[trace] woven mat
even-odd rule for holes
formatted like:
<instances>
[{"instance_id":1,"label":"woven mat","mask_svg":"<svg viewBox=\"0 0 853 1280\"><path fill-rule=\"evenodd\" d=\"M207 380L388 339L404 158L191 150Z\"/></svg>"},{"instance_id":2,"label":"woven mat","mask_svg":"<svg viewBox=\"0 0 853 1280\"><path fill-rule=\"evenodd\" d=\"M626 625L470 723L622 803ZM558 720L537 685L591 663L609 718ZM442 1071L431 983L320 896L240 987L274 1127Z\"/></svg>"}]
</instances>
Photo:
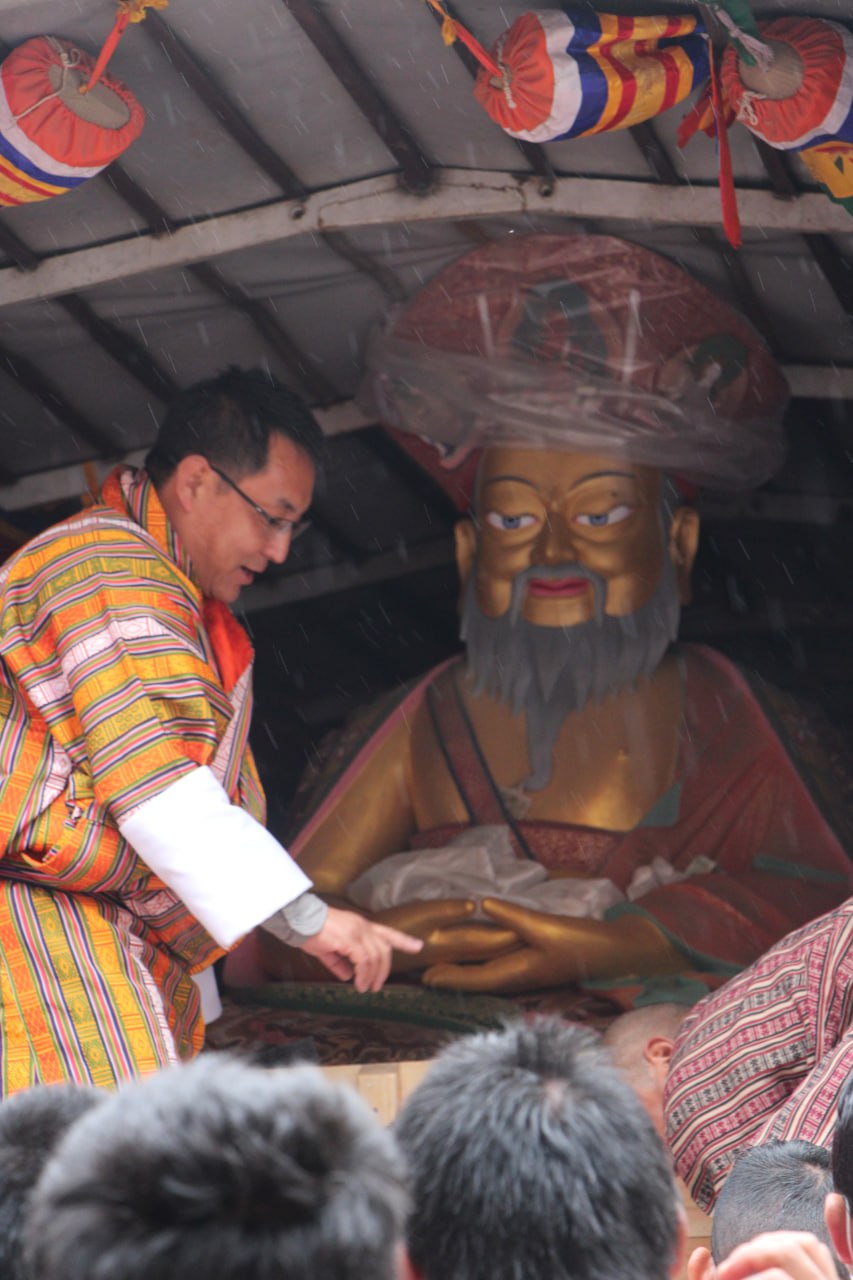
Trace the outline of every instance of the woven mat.
<instances>
[{"instance_id":1,"label":"woven mat","mask_svg":"<svg viewBox=\"0 0 853 1280\"><path fill-rule=\"evenodd\" d=\"M499 1026L508 1018L530 1011L558 1012L564 1017L596 1027L605 1026L616 1011L611 1003L575 992L552 992L527 995L513 999L428 991L413 985L390 983L378 994L357 995L349 985L315 983L271 983L263 986L233 989L223 999L224 1013L207 1031L206 1049L261 1054L273 1062L278 1052L284 1060L292 1050L326 1065L392 1062L433 1057L448 1040L460 1035Z\"/></svg>"}]
</instances>

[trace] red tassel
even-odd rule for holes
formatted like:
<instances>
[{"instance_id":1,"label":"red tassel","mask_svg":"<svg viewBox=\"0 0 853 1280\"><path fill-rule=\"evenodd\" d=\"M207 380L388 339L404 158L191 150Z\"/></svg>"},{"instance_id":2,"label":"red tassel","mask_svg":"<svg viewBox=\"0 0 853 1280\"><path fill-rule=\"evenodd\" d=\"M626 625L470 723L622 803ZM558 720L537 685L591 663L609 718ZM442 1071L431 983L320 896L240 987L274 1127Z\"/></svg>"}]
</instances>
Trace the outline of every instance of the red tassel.
<instances>
[{"instance_id":1,"label":"red tassel","mask_svg":"<svg viewBox=\"0 0 853 1280\"><path fill-rule=\"evenodd\" d=\"M710 58L712 99L717 132L719 155L719 179L721 198L723 225L726 235L733 248L738 249L742 244L741 226L738 213L727 130L726 114L722 100L714 57Z\"/></svg>"},{"instance_id":2,"label":"red tassel","mask_svg":"<svg viewBox=\"0 0 853 1280\"><path fill-rule=\"evenodd\" d=\"M454 38L458 38L469 50L480 64L501 82L502 76L501 69L497 62L489 55L477 39L460 22L450 17L440 0L427 0L427 3L443 17L444 21L442 30L446 41L451 31Z\"/></svg>"},{"instance_id":3,"label":"red tassel","mask_svg":"<svg viewBox=\"0 0 853 1280\"><path fill-rule=\"evenodd\" d=\"M716 132L714 122L713 105L711 99L710 81L705 84L694 105L681 121L677 134L678 148L683 149L699 130L705 133L712 138Z\"/></svg>"},{"instance_id":4,"label":"red tassel","mask_svg":"<svg viewBox=\"0 0 853 1280\"><path fill-rule=\"evenodd\" d=\"M87 93L98 83L130 20L130 15L128 11L124 11L117 14L113 27L106 39L87 83L79 88L81 93Z\"/></svg>"}]
</instances>

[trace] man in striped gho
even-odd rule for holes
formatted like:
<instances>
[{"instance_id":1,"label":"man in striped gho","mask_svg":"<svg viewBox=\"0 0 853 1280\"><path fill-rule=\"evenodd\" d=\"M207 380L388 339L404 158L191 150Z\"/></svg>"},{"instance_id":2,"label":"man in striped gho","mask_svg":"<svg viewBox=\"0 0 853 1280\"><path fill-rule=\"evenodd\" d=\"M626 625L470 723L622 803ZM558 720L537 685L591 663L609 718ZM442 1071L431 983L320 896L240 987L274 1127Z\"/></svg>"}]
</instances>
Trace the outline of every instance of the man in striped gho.
<instances>
[{"instance_id":1,"label":"man in striped gho","mask_svg":"<svg viewBox=\"0 0 853 1280\"><path fill-rule=\"evenodd\" d=\"M263 826L265 802L248 743L253 649L228 607L270 562L281 564L312 496L322 433L300 399L259 371L234 370L182 393L170 407L144 471L118 467L107 479L99 502L38 536L11 559L0 572L0 1094L63 1080L107 1086L199 1052L205 1022L218 1011L212 963L262 921L364 991L382 986L393 946L419 951L419 942L326 905L309 893L310 881Z\"/></svg>"},{"instance_id":2,"label":"man in striped gho","mask_svg":"<svg viewBox=\"0 0 853 1280\"><path fill-rule=\"evenodd\" d=\"M700 1207L710 1211L739 1149L774 1140L802 1139L820 1146L830 1145L835 1123L838 1091L853 1067L853 899L784 938L755 963L690 1009L678 1004L648 1005L617 1018L604 1036L616 1064L628 1075L671 1149L677 1171Z\"/></svg>"}]
</instances>

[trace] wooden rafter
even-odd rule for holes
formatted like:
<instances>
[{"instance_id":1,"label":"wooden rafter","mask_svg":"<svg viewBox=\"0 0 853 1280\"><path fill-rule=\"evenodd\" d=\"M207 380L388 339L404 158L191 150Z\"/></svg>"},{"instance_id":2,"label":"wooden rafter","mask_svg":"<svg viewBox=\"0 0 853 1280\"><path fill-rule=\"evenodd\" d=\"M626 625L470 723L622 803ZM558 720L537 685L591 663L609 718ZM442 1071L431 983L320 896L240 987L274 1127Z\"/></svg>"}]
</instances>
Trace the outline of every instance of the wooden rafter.
<instances>
[{"instance_id":1,"label":"wooden rafter","mask_svg":"<svg viewBox=\"0 0 853 1280\"><path fill-rule=\"evenodd\" d=\"M308 355L275 317L266 305L250 296L242 285L231 283L213 264L200 262L191 266L190 270L203 286L217 293L233 307L248 317L260 335L281 360L312 400L321 405L328 405L340 400L340 393L322 371L317 361Z\"/></svg>"},{"instance_id":2,"label":"wooden rafter","mask_svg":"<svg viewBox=\"0 0 853 1280\"><path fill-rule=\"evenodd\" d=\"M378 261L375 257L356 246L348 236L341 232L325 232L322 238L324 243L338 256L348 262L360 272L371 277L391 302L402 302L407 295L402 283L391 269Z\"/></svg>"},{"instance_id":3,"label":"wooden rafter","mask_svg":"<svg viewBox=\"0 0 853 1280\"><path fill-rule=\"evenodd\" d=\"M148 352L145 347L119 326L103 319L86 300L78 294L66 294L55 300L76 323L80 325L110 357L152 394L165 402L179 389L176 382Z\"/></svg>"},{"instance_id":4,"label":"wooden rafter","mask_svg":"<svg viewBox=\"0 0 853 1280\"><path fill-rule=\"evenodd\" d=\"M307 189L279 154L258 133L232 101L213 75L179 38L162 17L152 11L143 27L232 139L277 186L288 199L300 201L307 195ZM242 286L228 281L213 265L198 263L190 269L204 286L217 293L248 318L261 337L277 355L313 401L320 405L333 404L340 398L338 390L325 375L317 362L308 355L267 306L250 296ZM390 297L399 298L403 292L392 272L352 245L342 233L322 237L332 251L375 279ZM117 190L137 211L145 209L148 223L153 231L168 224L167 216L148 193L140 192L126 174L121 173Z\"/></svg>"},{"instance_id":5,"label":"wooden rafter","mask_svg":"<svg viewBox=\"0 0 853 1280\"><path fill-rule=\"evenodd\" d=\"M137 213L151 233L155 235L169 234L176 230L179 224L164 211L147 191L138 184L122 167L119 162L113 162L100 176L115 192L123 201Z\"/></svg>"},{"instance_id":6,"label":"wooden rafter","mask_svg":"<svg viewBox=\"0 0 853 1280\"><path fill-rule=\"evenodd\" d=\"M117 456L121 450L116 440L88 418L69 402L58 388L27 358L0 347L0 371L14 381L41 403L75 435L98 454Z\"/></svg>"},{"instance_id":7,"label":"wooden rafter","mask_svg":"<svg viewBox=\"0 0 853 1280\"><path fill-rule=\"evenodd\" d=\"M224 130L264 173L268 175L289 199L300 199L308 192L305 186L274 148L270 146L247 120L217 83L211 73L165 21L154 10L148 10L142 29L159 49L213 115Z\"/></svg>"},{"instance_id":8,"label":"wooden rafter","mask_svg":"<svg viewBox=\"0 0 853 1280\"><path fill-rule=\"evenodd\" d=\"M155 396L165 400L177 389L174 381L149 354L144 346L118 326L100 317L91 305L79 294L71 292L57 298L56 302L74 322L82 326L104 351ZM13 255L18 269L32 271L45 260L4 224L0 222L0 244Z\"/></svg>"},{"instance_id":9,"label":"wooden rafter","mask_svg":"<svg viewBox=\"0 0 853 1280\"><path fill-rule=\"evenodd\" d=\"M21 270L32 270L40 264L41 257L25 244L15 232L0 219L0 249L9 256L16 267Z\"/></svg>"},{"instance_id":10,"label":"wooden rafter","mask_svg":"<svg viewBox=\"0 0 853 1280\"><path fill-rule=\"evenodd\" d=\"M803 238L808 249L847 316L853 316L853 267L839 252L829 236L816 234L804 234ZM790 199L799 194L800 188L796 182L786 153L771 147L757 136L754 140L764 168L778 197L782 199Z\"/></svg>"},{"instance_id":11,"label":"wooden rafter","mask_svg":"<svg viewBox=\"0 0 853 1280\"><path fill-rule=\"evenodd\" d=\"M780 350L779 339L767 308L763 306L736 251L710 227L694 225L690 228L698 242L707 247L718 255L724 266L740 309L763 335L775 350ZM660 183L671 188L681 187L685 185L650 120L631 127L629 132L652 172Z\"/></svg>"},{"instance_id":12,"label":"wooden rafter","mask_svg":"<svg viewBox=\"0 0 853 1280\"><path fill-rule=\"evenodd\" d=\"M537 180L489 171L444 169L437 189L420 197L400 190L393 174L344 184L310 195L304 203L278 202L185 225L168 238L141 234L118 241L55 255L27 274L10 267L0 271L0 306L59 294L165 268L181 266L263 244L270 244L304 234L343 231L398 222L425 223L529 214L711 227L720 225L720 211L715 189L691 185L668 187L661 184L609 179L559 178L550 197L540 193ZM771 192L749 189L739 194L740 219L745 229L755 228L766 232L818 232L850 235L853 228L847 211L816 193L806 193L789 202L777 201Z\"/></svg>"},{"instance_id":13,"label":"wooden rafter","mask_svg":"<svg viewBox=\"0 0 853 1280\"><path fill-rule=\"evenodd\" d=\"M399 179L403 188L411 192L423 192L429 190L433 182L432 164L409 127L400 120L395 111L377 88L374 80L364 71L333 27L310 0L282 0L285 6L389 151L400 169Z\"/></svg>"}]
</instances>

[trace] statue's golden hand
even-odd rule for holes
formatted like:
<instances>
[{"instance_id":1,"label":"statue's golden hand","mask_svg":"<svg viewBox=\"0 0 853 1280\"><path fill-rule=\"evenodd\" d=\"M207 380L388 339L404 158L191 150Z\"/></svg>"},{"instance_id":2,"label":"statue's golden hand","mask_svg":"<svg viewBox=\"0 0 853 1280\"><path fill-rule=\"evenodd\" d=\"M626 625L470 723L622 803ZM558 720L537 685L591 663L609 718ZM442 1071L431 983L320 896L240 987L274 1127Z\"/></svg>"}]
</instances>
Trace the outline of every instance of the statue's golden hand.
<instances>
[{"instance_id":1,"label":"statue's golden hand","mask_svg":"<svg viewBox=\"0 0 853 1280\"><path fill-rule=\"evenodd\" d=\"M428 986L477 992L516 992L561 985L586 979L606 978L627 973L662 973L676 971L683 966L683 958L653 923L641 916L627 916L611 922L554 915L494 899L484 899L483 910L498 925L513 931L524 944L513 951L478 964L442 963L432 965L423 975L423 983Z\"/></svg>"},{"instance_id":2,"label":"statue's golden hand","mask_svg":"<svg viewBox=\"0 0 853 1280\"><path fill-rule=\"evenodd\" d=\"M513 930L488 923L474 922L471 918L476 908L475 901L468 899L439 899L405 903L372 913L373 920L424 940L424 949L416 955L405 955L395 951L391 972L400 973L420 969L429 966L484 962L499 956L520 945L520 939Z\"/></svg>"}]
</instances>

